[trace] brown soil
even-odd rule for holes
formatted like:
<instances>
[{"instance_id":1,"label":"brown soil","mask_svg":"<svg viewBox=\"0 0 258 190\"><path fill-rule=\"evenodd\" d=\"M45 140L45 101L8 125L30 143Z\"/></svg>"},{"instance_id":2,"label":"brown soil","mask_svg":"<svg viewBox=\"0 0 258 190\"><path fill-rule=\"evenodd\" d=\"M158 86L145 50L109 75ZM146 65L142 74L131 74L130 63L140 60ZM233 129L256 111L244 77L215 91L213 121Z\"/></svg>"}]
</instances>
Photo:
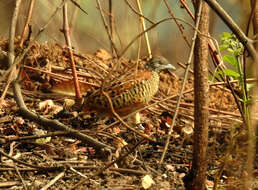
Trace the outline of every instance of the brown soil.
<instances>
[{"instance_id":1,"label":"brown soil","mask_svg":"<svg viewBox=\"0 0 258 190\"><path fill-rule=\"evenodd\" d=\"M183 189L183 178L187 173L191 166L192 151L193 119L194 108L193 91L185 94L182 101L171 138L170 144L163 163L159 164L164 144L166 140L168 129L165 118L169 115L173 116L176 104L177 96L172 96L177 94L181 89L182 79L169 72L161 74L160 90L151 103L160 102L141 112L141 121L146 133L159 143L141 143L137 148L133 147L142 139L125 128L122 124L117 124L107 128L116 118L103 118L96 114L83 113L67 106L68 98L74 99L49 92L51 87L71 76L70 62L68 50L56 44L39 44L35 43L24 60L23 80L21 84L25 102L28 108L47 118L56 119L76 130L83 132L104 143L117 149L104 155L89 145L63 134L57 134L50 128L46 128L27 119L21 117L12 92L10 88L0 110L0 127L1 151L0 184L3 188L24 189L23 180L28 189L40 189L53 181L53 185L48 189L70 189L83 180L82 184L74 189L143 189L142 184L143 177L148 174L155 182L150 189ZM219 183L230 189L241 189L241 178L245 175L244 166L246 155L246 136L241 127L241 118L234 101L232 94L223 86L210 86L210 126L208 156L209 163L207 185L212 186L219 171L224 165L224 170L221 176ZM116 66L110 77L120 75L135 67L136 61L123 59L117 64L105 50L100 50L94 55L85 55L74 51L75 60L80 76L80 80L91 85L91 89L85 88L84 94L101 86L101 76L108 76L108 72ZM5 87L6 81L6 70L3 59L0 66L1 78L1 93ZM102 169L120 156L126 155L129 151L133 151L128 156L104 170L102 174L96 175ZM1 53L7 52L7 41L3 39L0 43ZM28 139L21 139L25 137L47 134L51 137ZM189 77L185 91L193 88L193 78ZM134 127L132 119L126 119L127 123ZM14 159L3 156L3 151ZM22 51L17 47L16 51L17 55ZM139 61L140 69L145 61ZM173 98L164 101L161 100L170 96ZM61 112L65 105L66 111ZM16 140L9 140L15 136ZM110 79L104 79L106 83Z\"/></svg>"}]
</instances>

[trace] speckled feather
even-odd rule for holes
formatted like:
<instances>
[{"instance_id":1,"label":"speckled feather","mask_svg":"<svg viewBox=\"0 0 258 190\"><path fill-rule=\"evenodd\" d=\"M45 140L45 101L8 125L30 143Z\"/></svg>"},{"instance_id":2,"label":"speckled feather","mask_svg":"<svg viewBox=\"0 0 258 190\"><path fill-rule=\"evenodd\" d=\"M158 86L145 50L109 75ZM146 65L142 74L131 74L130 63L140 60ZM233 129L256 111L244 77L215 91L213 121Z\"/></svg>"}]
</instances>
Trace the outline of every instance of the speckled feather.
<instances>
[{"instance_id":1,"label":"speckled feather","mask_svg":"<svg viewBox=\"0 0 258 190\"><path fill-rule=\"evenodd\" d=\"M152 68L147 67L144 71L140 71L136 74L130 74L124 77L112 84L103 89L109 96L112 101L113 106L116 112L121 115L126 115L143 107L151 100L153 96L157 93L159 85L159 71L161 70L156 70ZM94 110L106 114L112 114L110 110L108 101L106 97L102 94L100 90L86 97L84 103L84 107L88 107L88 110Z\"/></svg>"}]
</instances>

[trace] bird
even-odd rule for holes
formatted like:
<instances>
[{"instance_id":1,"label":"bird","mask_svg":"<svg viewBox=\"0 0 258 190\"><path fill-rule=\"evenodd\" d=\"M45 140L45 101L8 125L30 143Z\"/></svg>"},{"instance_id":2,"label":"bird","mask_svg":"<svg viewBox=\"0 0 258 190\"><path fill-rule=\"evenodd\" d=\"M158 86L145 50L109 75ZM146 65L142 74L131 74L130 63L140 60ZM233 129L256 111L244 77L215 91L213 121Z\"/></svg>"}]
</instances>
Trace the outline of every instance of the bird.
<instances>
[{"instance_id":1,"label":"bird","mask_svg":"<svg viewBox=\"0 0 258 190\"><path fill-rule=\"evenodd\" d=\"M121 76L111 84L103 87L103 91L107 94L111 101L115 112L121 116L125 116L142 108L148 104L148 103L158 91L160 78L160 72L164 70L175 70L175 67L165 58L161 56L153 56L145 65L143 70L140 70L136 73L131 73L124 76ZM84 99L83 105L83 109L90 111L94 111L98 113L111 116L113 113L109 102L107 97L103 93L101 89L98 89L97 91L87 94Z\"/></svg>"}]
</instances>

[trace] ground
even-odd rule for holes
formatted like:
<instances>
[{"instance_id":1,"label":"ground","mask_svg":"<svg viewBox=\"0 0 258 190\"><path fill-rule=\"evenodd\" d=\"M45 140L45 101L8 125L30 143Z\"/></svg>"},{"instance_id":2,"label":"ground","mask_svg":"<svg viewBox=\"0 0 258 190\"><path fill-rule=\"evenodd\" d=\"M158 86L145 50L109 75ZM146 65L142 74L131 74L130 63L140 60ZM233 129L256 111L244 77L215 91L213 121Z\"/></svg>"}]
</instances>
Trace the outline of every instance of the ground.
<instances>
[{"instance_id":1,"label":"ground","mask_svg":"<svg viewBox=\"0 0 258 190\"><path fill-rule=\"evenodd\" d=\"M24 60L24 68L21 73L23 97L28 108L38 114L50 119L56 119L68 126L84 133L110 146L115 147L116 151L102 152L97 150L89 144L84 143L72 137L66 132L44 127L37 123L22 117L17 106L11 86L2 104L0 112L0 136L1 148L0 187L14 189L38 189L50 185L49 189L145 189L143 183L152 184L149 189L183 189L183 178L191 168L194 102L193 97L193 76L189 77L182 101L164 161L160 164L161 157L171 121L176 108L177 94L181 90L182 78L170 72L162 73L159 91L150 103L150 107L141 111L142 129L136 129L156 140L156 144L149 142L129 131L121 123L113 124L117 119L113 117L105 117L71 108L70 103L75 97L63 95L71 93L72 86L70 82L62 83L61 94L55 91L61 81L71 78L70 60L68 50L56 44L41 44L35 43ZM217 85L214 81L209 93L210 103L208 160L207 187L213 187L214 183L218 183L218 187L229 189L242 189L242 179L245 174L244 164L246 160L246 133L242 126L242 121L233 97L229 90L223 85ZM114 79L104 77L117 64L105 50L99 50L93 55L87 55L74 51L74 55L84 96L90 91L100 88L103 81L108 82ZM120 75L135 67L136 61L122 58L120 64L111 72L115 76ZM5 90L6 82L6 62L2 58L0 67L1 75L1 94ZM1 39L0 46L2 54L6 55L8 45L6 40ZM124 120L130 125L135 127L132 117ZM120 160L108 168L109 164L118 158ZM144 58L139 64L140 69L144 63ZM16 55L20 53L20 49L16 47ZM257 170L253 172L257 180Z\"/></svg>"}]
</instances>

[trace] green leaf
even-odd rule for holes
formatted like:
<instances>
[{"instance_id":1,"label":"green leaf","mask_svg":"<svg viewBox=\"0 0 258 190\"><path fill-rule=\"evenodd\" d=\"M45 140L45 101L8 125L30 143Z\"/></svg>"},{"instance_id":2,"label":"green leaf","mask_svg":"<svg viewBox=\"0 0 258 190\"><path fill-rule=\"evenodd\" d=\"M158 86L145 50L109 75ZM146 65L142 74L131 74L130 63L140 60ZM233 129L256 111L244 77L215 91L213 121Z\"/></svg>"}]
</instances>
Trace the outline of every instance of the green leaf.
<instances>
[{"instance_id":1,"label":"green leaf","mask_svg":"<svg viewBox=\"0 0 258 190\"><path fill-rule=\"evenodd\" d=\"M220 45L219 50L222 51L227 49L228 47L229 46L225 44L221 44L223 45Z\"/></svg>"},{"instance_id":2,"label":"green leaf","mask_svg":"<svg viewBox=\"0 0 258 190\"><path fill-rule=\"evenodd\" d=\"M234 55L235 51L234 49L230 48L229 48L226 50Z\"/></svg>"},{"instance_id":3,"label":"green leaf","mask_svg":"<svg viewBox=\"0 0 258 190\"><path fill-rule=\"evenodd\" d=\"M44 144L51 141L51 137L47 137L45 138L39 138L34 141L37 143Z\"/></svg>"},{"instance_id":4,"label":"green leaf","mask_svg":"<svg viewBox=\"0 0 258 190\"><path fill-rule=\"evenodd\" d=\"M239 73L236 72L230 69L225 69L224 71L225 75L231 77L235 78L239 78L240 77Z\"/></svg>"},{"instance_id":5,"label":"green leaf","mask_svg":"<svg viewBox=\"0 0 258 190\"><path fill-rule=\"evenodd\" d=\"M221 39L228 39L232 37L232 34L231 34L227 32L223 32L220 36Z\"/></svg>"},{"instance_id":6,"label":"green leaf","mask_svg":"<svg viewBox=\"0 0 258 190\"><path fill-rule=\"evenodd\" d=\"M224 55L223 58L224 61L230 64L235 67L236 67L238 63L236 58L234 56L228 55Z\"/></svg>"},{"instance_id":7,"label":"green leaf","mask_svg":"<svg viewBox=\"0 0 258 190\"><path fill-rule=\"evenodd\" d=\"M220 70L216 72L216 77L220 76L218 75L223 75L223 72Z\"/></svg>"},{"instance_id":8,"label":"green leaf","mask_svg":"<svg viewBox=\"0 0 258 190\"><path fill-rule=\"evenodd\" d=\"M240 56L242 54L243 50L242 48L239 48L235 50L234 53L235 56Z\"/></svg>"}]
</instances>

